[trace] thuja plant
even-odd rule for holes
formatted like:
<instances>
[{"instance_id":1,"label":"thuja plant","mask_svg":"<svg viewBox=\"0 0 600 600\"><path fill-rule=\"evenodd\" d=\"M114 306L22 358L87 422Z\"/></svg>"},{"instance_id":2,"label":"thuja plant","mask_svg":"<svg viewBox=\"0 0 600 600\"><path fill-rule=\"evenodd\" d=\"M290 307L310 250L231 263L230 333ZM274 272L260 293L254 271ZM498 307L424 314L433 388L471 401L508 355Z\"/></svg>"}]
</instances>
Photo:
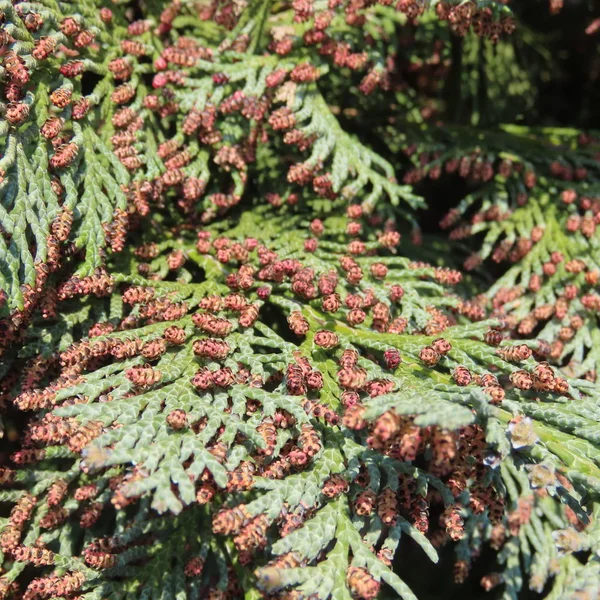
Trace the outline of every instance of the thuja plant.
<instances>
[{"instance_id":1,"label":"thuja plant","mask_svg":"<svg viewBox=\"0 0 600 600\"><path fill-rule=\"evenodd\" d=\"M48 304L43 296L51 275L71 262L78 275L87 276L102 268L105 248L119 249L124 243L127 203L123 188L128 182L128 173L110 149L109 139L114 125L119 123L113 73L119 77L120 38L126 43L126 23L118 11L98 7L92 2L69 5L4 2L0 8L2 19L3 118L1 126L2 152L1 165L2 189L0 285L2 289L2 312L13 317L2 345L8 343L12 330L26 322L37 303Z\"/></svg>"},{"instance_id":2,"label":"thuja plant","mask_svg":"<svg viewBox=\"0 0 600 600\"><path fill-rule=\"evenodd\" d=\"M438 179L444 174L456 174L467 181L469 192L440 222L452 240L477 239L476 250L465 259L464 267L469 270L481 268L484 262L513 265L491 285L487 293L492 311L507 318L517 337L530 337L535 331L546 344L545 356L556 364L566 366L571 374L595 380L599 364L597 315L599 266L596 228L599 221L598 140L570 130L537 131L531 128L505 126L497 130L487 130L484 135L460 129L442 128L432 131L430 139L421 146L408 148L418 166L405 175L405 180L416 183L424 178Z\"/></svg>"},{"instance_id":3,"label":"thuja plant","mask_svg":"<svg viewBox=\"0 0 600 600\"><path fill-rule=\"evenodd\" d=\"M372 242L349 238L342 218L307 223L289 216L268 219L258 207L229 232L217 227L180 235L156 248L145 279L124 268L111 279L113 316L91 328L89 338L68 347L41 371L41 356L31 364L44 386L23 390L13 401L20 410L38 412L24 433L26 442L11 458L21 468L4 471L4 479L18 489L5 494L17 500L2 536L3 549L16 560L6 580L17 577L27 563L61 566L65 573L34 579L24 592L33 596L47 585L58 596L71 586L104 597L120 597L146 589L159 598L166 588L192 597L221 592L236 597L255 589L267 594L292 589L302 597L375 597L386 584L401 596L415 597L392 566L395 551L404 536L412 537L434 561L438 545L457 543L456 578L466 578L472 558L487 540L505 553L506 572L489 573L485 586L502 583L514 594L525 576L539 590L558 567L574 571L556 586L595 586L595 563L570 565L571 553L594 543L582 502L594 496L599 485L593 422L561 409L561 400L573 404L594 402L595 392L589 382L565 379L545 363L535 363L530 346L504 343L501 321L482 320L482 310L454 294L459 272L406 260L392 253L399 236L391 230ZM531 543L541 545L527 576L519 568L519 555L531 552ZM193 273L199 268L205 276L171 283L160 272ZM295 225L283 244L278 234L285 222ZM135 255L149 250L142 245L125 264L136 264ZM528 392L533 390L546 401L540 406ZM34 374L25 367L21 386ZM317 232L319 245L307 244ZM183 253L174 266L173 251Z\"/></svg>"},{"instance_id":4,"label":"thuja plant","mask_svg":"<svg viewBox=\"0 0 600 600\"><path fill-rule=\"evenodd\" d=\"M427 122L443 110L420 75L443 80L460 50L470 62L469 47L498 48L508 70L517 20L505 2L257 2L87 4L17 3L4 7L5 168L2 197L3 349L0 389L7 450L0 468L0 597L36 599L239 598L341 599L419 598L405 560L407 551L418 556L426 579L438 561L449 563L456 584L467 585L476 572L481 591L512 599L530 591L543 598L596 598L599 592L600 434L593 343L598 331L592 308L595 228L569 230L568 219L594 220L597 167L593 136L509 127L484 135L467 127ZM466 279L451 263L460 235L422 247L420 180L451 169L452 160L474 187L458 206L433 198L456 233L474 210L471 234L488 231L476 264L504 248L507 259L519 240L565 224L563 249L553 232L532 263L522 251L491 288L476 276ZM546 330L521 325L543 296L508 290L536 275L552 306ZM557 322L580 316L571 344L556 350ZM442 58L439 70L423 64L428 52ZM579 173L570 179L554 163Z\"/></svg>"},{"instance_id":5,"label":"thuja plant","mask_svg":"<svg viewBox=\"0 0 600 600\"><path fill-rule=\"evenodd\" d=\"M460 199L442 217L439 226L470 253L463 262L466 270L486 269L495 264L511 266L498 272L500 276L490 282L486 293L490 311L507 319L515 338L536 336L546 343L546 359L567 369L569 373L595 381L598 368L597 280L599 272L597 251L598 199L598 133L588 132L569 127L525 126L503 121L521 114L531 115L542 102L540 75L562 69L559 59L541 51L531 29L524 35L503 39L492 48L488 42L470 34L461 43L464 54L438 48L433 56L448 77L441 80L426 69L432 53L427 46L417 65L427 86L426 109L439 112L444 101L448 103L447 122L423 125L420 121L399 131L393 125L380 123L379 130L393 150L404 153L411 163L402 180L414 186L460 178L464 183ZM569 28L594 50L593 34L599 22L588 15L572 20L561 2L550 2L550 19L561 13L566 19L564 30ZM509 88L504 94L498 87L503 84ZM431 31L420 33L427 40Z\"/></svg>"}]
</instances>

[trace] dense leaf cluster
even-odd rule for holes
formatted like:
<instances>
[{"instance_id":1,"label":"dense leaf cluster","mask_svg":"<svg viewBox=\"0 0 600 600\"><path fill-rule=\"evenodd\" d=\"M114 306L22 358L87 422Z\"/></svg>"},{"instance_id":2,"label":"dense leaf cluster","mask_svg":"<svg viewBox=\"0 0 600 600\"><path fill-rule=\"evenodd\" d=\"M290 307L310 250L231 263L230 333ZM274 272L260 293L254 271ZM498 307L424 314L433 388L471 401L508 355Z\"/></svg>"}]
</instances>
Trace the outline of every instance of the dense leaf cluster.
<instances>
[{"instance_id":1,"label":"dense leaf cluster","mask_svg":"<svg viewBox=\"0 0 600 600\"><path fill-rule=\"evenodd\" d=\"M570 128L539 106L548 71L565 72L540 28L562 8L560 2L533 2L536 17L510 2L436 0L244 0L62 3L1 2L0 225L0 423L6 450L0 456L0 599L330 599L419 598L421 588L403 560L412 553L426 580L434 562L448 563L455 583L467 587L476 572L480 591L515 600L528 590L544 598L592 599L600 593L600 390L598 386L600 170L598 134ZM594 12L563 8L569 25L592 37L600 22Z\"/></svg>"}]
</instances>

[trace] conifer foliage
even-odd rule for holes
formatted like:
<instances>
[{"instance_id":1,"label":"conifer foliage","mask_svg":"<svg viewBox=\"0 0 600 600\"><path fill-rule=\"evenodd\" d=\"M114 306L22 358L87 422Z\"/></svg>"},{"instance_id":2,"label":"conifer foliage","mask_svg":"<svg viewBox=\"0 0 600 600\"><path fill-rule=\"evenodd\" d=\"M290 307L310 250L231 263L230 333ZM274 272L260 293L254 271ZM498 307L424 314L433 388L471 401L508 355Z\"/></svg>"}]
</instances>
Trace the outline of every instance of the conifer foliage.
<instances>
[{"instance_id":1,"label":"conifer foliage","mask_svg":"<svg viewBox=\"0 0 600 600\"><path fill-rule=\"evenodd\" d=\"M600 151L597 132L570 127L538 104L547 81L539 70L562 71L547 36L537 30L563 10L566 25L592 38L600 16L556 2L532 2L534 15L514 1L462 0L272 0L18 2L0 2L0 145L0 430L6 450L0 454L0 599L332 599L421 598L438 564L453 573L439 596L451 598L455 586L471 597L594 599L600 594L600 479L599 296ZM593 110L588 110L579 126L593 125ZM592 87L594 74L586 74L581 89Z\"/></svg>"}]
</instances>

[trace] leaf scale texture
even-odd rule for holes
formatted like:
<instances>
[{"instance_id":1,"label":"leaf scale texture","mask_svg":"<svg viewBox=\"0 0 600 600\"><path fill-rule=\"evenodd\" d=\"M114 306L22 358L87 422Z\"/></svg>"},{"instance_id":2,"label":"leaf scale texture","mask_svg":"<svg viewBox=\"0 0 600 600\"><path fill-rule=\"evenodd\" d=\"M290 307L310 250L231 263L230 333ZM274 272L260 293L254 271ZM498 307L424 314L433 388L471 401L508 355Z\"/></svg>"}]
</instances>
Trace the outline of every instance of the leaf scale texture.
<instances>
[{"instance_id":1,"label":"leaf scale texture","mask_svg":"<svg viewBox=\"0 0 600 600\"><path fill-rule=\"evenodd\" d=\"M44 2L0 2L0 433L7 448L0 453L0 599L47 600L367 600L478 597L588 600L600 594L600 417L598 299L599 150L593 97L600 19L593 8L534 0L528 8L511 1L397 0L271 0ZM581 95L579 115L569 119L546 98L552 73L574 87L559 93L563 103ZM577 71L565 57L582 61Z\"/></svg>"}]
</instances>

